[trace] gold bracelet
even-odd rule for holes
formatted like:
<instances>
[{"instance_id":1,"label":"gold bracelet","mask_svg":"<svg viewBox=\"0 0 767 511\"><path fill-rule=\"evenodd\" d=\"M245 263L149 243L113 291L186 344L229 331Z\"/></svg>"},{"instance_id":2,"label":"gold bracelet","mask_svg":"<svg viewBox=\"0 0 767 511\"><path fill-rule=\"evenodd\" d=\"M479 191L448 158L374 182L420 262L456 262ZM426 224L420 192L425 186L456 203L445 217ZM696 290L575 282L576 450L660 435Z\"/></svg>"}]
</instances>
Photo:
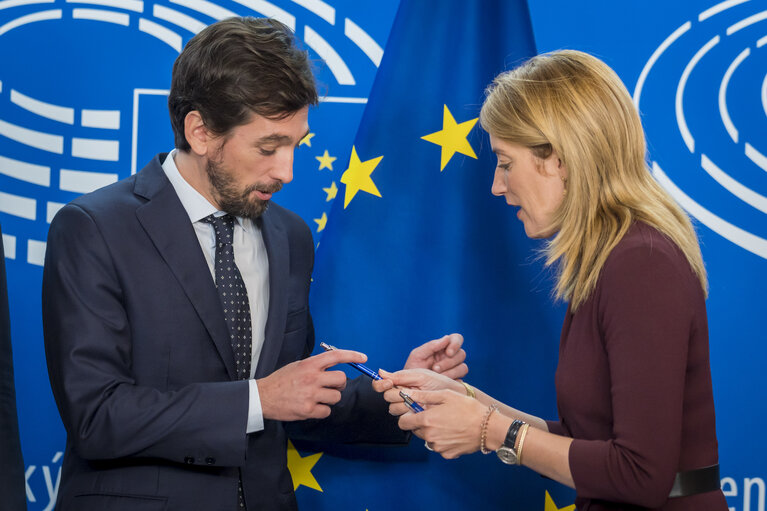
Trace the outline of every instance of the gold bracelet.
<instances>
[{"instance_id":1,"label":"gold bracelet","mask_svg":"<svg viewBox=\"0 0 767 511\"><path fill-rule=\"evenodd\" d=\"M472 398L476 399L476 395L474 389L466 383L464 381L460 381L461 384L465 387L466 391L466 395Z\"/></svg>"},{"instance_id":2,"label":"gold bracelet","mask_svg":"<svg viewBox=\"0 0 767 511\"><path fill-rule=\"evenodd\" d=\"M489 419L493 412L497 411L498 407L494 404L491 404L488 409L484 417L481 425L480 442L480 452L483 454L488 454L493 451L491 451L486 448L487 431Z\"/></svg>"},{"instance_id":3,"label":"gold bracelet","mask_svg":"<svg viewBox=\"0 0 767 511\"><path fill-rule=\"evenodd\" d=\"M522 465L522 451L527 432L530 426L528 423L527 423L522 426L523 429L520 431L518 448L516 449L517 459L517 465Z\"/></svg>"}]
</instances>

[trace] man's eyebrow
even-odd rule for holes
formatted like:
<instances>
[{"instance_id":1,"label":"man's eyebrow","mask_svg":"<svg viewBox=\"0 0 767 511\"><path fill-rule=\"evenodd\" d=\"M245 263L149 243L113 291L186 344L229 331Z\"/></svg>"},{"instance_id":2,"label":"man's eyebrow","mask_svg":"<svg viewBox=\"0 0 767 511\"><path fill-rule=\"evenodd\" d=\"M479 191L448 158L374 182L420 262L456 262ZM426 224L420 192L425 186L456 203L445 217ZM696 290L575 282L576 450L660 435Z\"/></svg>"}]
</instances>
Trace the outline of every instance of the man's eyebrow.
<instances>
[{"instance_id":1,"label":"man's eyebrow","mask_svg":"<svg viewBox=\"0 0 767 511\"><path fill-rule=\"evenodd\" d=\"M288 145L292 144L292 140L289 136L280 134L272 134L259 138L257 142L259 144L267 144Z\"/></svg>"},{"instance_id":2,"label":"man's eyebrow","mask_svg":"<svg viewBox=\"0 0 767 511\"><path fill-rule=\"evenodd\" d=\"M292 138L286 135L276 133L269 135L265 136L258 139L257 143L258 145L267 144L285 145L289 145L293 144ZM302 139L303 140L310 132L310 129L307 129L305 133L299 139L295 144L297 147Z\"/></svg>"}]
</instances>

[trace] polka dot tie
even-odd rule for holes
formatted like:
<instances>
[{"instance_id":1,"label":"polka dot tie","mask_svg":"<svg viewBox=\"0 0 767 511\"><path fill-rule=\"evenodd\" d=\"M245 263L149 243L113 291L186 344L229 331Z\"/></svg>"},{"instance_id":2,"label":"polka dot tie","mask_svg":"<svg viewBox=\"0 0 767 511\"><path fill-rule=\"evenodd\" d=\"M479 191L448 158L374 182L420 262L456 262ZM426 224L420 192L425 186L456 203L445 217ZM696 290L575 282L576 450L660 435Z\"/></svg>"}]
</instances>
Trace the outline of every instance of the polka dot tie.
<instances>
[{"instance_id":1,"label":"polka dot tie","mask_svg":"<svg viewBox=\"0 0 767 511\"><path fill-rule=\"evenodd\" d=\"M237 379L248 379L250 375L250 367L252 348L252 334L250 308L247 292L240 272L235 262L233 243L234 217L227 214L219 217L211 215L202 220L214 226L216 237L215 266L215 279L230 336L230 340L234 353L237 375ZM238 510L246 509L241 476L238 485Z\"/></svg>"},{"instance_id":2,"label":"polka dot tie","mask_svg":"<svg viewBox=\"0 0 767 511\"><path fill-rule=\"evenodd\" d=\"M252 343L250 307L246 289L240 272L235 263L233 244L233 231L235 219L229 214L218 217L211 215L203 220L213 225L216 236L215 267L215 279L229 332L235 360L238 379L248 379L250 375L250 365L252 350Z\"/></svg>"}]
</instances>

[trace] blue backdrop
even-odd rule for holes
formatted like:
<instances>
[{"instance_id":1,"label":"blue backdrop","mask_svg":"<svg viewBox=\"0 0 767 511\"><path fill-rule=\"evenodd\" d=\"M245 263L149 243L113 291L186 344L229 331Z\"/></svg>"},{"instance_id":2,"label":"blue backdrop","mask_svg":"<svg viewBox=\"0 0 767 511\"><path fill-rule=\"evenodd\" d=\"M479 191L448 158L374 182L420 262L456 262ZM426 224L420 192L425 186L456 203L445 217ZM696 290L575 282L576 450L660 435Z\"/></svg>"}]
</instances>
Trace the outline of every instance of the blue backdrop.
<instances>
[{"instance_id":1,"label":"blue backdrop","mask_svg":"<svg viewBox=\"0 0 767 511\"><path fill-rule=\"evenodd\" d=\"M40 324L40 282L47 227L58 208L78 195L134 173L155 153L173 145L165 106L172 63L184 43L203 26L233 14L272 15L292 26L315 60L324 100L310 115L311 132L296 154L295 180L280 193L280 202L298 212L314 230L319 247L312 300L319 338L368 352L374 365L395 369L413 345L455 329L465 333L471 382L517 407L547 417L555 417L553 382L562 305L550 303L550 276L532 256L537 244L526 239L511 211L489 194L492 166L487 138L474 127L454 154L445 155L445 140L428 136L450 128L447 111L457 127L476 118L488 78L532 52L574 47L598 55L619 73L642 113L654 175L695 218L711 283L708 304L712 363L723 486L731 509L765 511L767 442L763 438L766 338L760 318L764 313L767 278L767 6L764 0L535 2L511 2L481 2L480 12L469 14L475 3L417 2L381 2L290 0L0 0L0 213L9 287L17 396L30 510L52 509L65 437L48 385ZM298 444L289 454L299 501L305 509L462 509L476 507L507 508L510 497L523 509L568 509L573 493L526 470L515 470L478 454L447 463L414 444L400 450L333 449ZM402 499L395 485L411 495Z\"/></svg>"}]
</instances>

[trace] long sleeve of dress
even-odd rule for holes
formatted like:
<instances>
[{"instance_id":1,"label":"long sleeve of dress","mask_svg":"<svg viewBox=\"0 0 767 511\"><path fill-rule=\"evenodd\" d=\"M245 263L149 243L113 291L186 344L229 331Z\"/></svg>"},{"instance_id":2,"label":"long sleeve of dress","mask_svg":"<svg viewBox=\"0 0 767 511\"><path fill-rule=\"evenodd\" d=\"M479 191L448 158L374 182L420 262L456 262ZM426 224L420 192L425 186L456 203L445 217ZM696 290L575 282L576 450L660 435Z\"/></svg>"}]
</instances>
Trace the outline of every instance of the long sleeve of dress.
<instances>
[{"instance_id":1,"label":"long sleeve of dress","mask_svg":"<svg viewBox=\"0 0 767 511\"><path fill-rule=\"evenodd\" d=\"M573 314L568 314L562 340L557 385L561 422L548 424L555 434L559 428L574 438L569 453L569 464L579 499L621 502L648 508L660 508L666 502L677 470L702 466L684 467L682 451L688 449L683 436L690 419L687 409L702 408L703 422L695 425L706 430L705 444L694 447L707 451L710 464L717 463L704 300L701 286L681 252L660 234L642 225L616 247L604 267L594 294Z\"/></svg>"}]
</instances>

